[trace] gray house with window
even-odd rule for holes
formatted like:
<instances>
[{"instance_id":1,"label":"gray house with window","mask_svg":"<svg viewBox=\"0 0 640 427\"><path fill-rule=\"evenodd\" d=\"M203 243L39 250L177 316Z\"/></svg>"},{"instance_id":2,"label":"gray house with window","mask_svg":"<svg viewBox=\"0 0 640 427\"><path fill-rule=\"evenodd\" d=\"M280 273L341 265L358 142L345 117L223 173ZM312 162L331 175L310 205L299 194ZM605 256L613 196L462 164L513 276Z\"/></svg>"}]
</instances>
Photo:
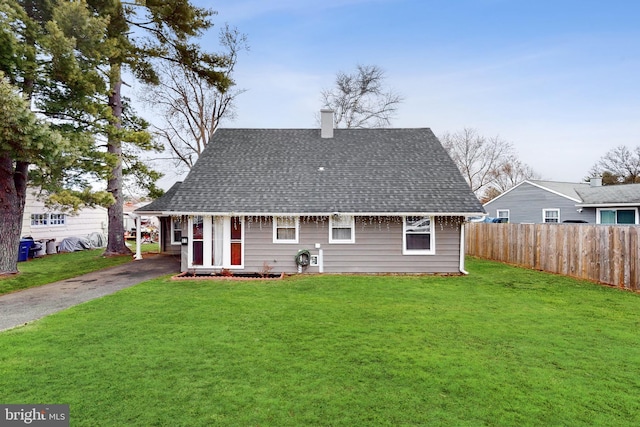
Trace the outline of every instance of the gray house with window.
<instances>
[{"instance_id":1,"label":"gray house with window","mask_svg":"<svg viewBox=\"0 0 640 427\"><path fill-rule=\"evenodd\" d=\"M265 271L291 273L297 272L338 273L464 273L464 224L467 218L484 214L483 208L438 140L430 129L333 129L333 112L323 109L321 116L321 129L219 129L183 182L175 184L163 197L136 211L140 214L158 216L161 220L161 250L181 255L182 271L217 272L223 269L245 273ZM299 253L308 254L308 258L300 258Z\"/></svg>"},{"instance_id":2,"label":"gray house with window","mask_svg":"<svg viewBox=\"0 0 640 427\"><path fill-rule=\"evenodd\" d=\"M564 222L602 224L640 224L640 217L638 211L640 204L640 184L602 186L601 179L595 178L588 183L573 183L549 181L529 180L524 181L484 205L488 215L505 218L512 223L560 223Z\"/></svg>"}]
</instances>

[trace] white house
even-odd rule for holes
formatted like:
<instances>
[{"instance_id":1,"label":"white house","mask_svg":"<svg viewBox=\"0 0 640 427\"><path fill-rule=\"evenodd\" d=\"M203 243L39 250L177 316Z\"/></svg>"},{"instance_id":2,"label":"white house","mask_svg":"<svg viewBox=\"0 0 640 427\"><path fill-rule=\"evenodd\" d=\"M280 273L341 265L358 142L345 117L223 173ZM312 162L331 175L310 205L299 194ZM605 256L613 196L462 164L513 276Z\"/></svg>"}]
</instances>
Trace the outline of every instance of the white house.
<instances>
[{"instance_id":1,"label":"white house","mask_svg":"<svg viewBox=\"0 0 640 427\"><path fill-rule=\"evenodd\" d=\"M31 237L35 240L50 240L54 239L58 242L67 237L85 237L95 232L105 234L107 230L108 218L106 208L100 207L82 209L75 213L66 213L53 209L48 209L42 201L37 199L37 190L29 189L27 193L21 235L23 237Z\"/></svg>"}]
</instances>

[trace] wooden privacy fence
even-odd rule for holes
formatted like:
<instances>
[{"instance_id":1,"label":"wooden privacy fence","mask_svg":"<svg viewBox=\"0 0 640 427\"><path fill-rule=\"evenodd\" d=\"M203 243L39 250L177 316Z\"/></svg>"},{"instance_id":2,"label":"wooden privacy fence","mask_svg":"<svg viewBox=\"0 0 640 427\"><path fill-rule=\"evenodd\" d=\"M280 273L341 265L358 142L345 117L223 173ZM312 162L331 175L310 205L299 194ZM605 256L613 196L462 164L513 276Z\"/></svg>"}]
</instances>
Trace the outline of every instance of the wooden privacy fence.
<instances>
[{"instance_id":1,"label":"wooden privacy fence","mask_svg":"<svg viewBox=\"0 0 640 427\"><path fill-rule=\"evenodd\" d=\"M499 261L520 266L594 281L634 291L640 290L640 248L640 227L579 224L510 224L488 223L467 223L466 228L466 250L468 255Z\"/></svg>"}]
</instances>

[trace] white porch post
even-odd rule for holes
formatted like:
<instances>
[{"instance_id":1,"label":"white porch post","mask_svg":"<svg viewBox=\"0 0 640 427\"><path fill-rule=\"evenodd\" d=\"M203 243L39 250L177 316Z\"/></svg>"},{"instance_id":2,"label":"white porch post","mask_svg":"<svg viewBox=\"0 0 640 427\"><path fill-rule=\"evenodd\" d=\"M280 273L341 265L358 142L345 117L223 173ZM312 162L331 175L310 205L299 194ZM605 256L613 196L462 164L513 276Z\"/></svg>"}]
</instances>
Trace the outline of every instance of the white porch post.
<instances>
[{"instance_id":1,"label":"white porch post","mask_svg":"<svg viewBox=\"0 0 640 427\"><path fill-rule=\"evenodd\" d=\"M159 223L158 232L158 240L159 250L158 248L159 253L162 253L163 249L162 242L163 241L162 238L163 237L162 232L162 221L159 217L155 217L157 218Z\"/></svg>"},{"instance_id":2,"label":"white porch post","mask_svg":"<svg viewBox=\"0 0 640 427\"><path fill-rule=\"evenodd\" d=\"M136 260L140 260L142 259L141 250L141 216L139 215L135 217L136 225L136 252L134 258Z\"/></svg>"}]
</instances>

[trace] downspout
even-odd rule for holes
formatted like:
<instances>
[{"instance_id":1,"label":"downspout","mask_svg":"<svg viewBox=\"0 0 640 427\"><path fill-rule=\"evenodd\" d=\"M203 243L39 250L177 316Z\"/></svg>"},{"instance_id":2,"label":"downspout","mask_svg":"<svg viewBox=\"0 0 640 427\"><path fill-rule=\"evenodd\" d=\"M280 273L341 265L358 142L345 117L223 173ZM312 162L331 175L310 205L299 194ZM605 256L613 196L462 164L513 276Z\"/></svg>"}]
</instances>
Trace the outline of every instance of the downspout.
<instances>
[{"instance_id":1,"label":"downspout","mask_svg":"<svg viewBox=\"0 0 640 427\"><path fill-rule=\"evenodd\" d=\"M465 254L466 250L465 245L465 224L463 221L460 226L460 252L459 269L462 274L466 275L470 274L465 269Z\"/></svg>"},{"instance_id":2,"label":"downspout","mask_svg":"<svg viewBox=\"0 0 640 427\"><path fill-rule=\"evenodd\" d=\"M141 215L140 217L139 215L135 217L136 225L136 252L134 258L134 260L142 260L141 249Z\"/></svg>"}]
</instances>

